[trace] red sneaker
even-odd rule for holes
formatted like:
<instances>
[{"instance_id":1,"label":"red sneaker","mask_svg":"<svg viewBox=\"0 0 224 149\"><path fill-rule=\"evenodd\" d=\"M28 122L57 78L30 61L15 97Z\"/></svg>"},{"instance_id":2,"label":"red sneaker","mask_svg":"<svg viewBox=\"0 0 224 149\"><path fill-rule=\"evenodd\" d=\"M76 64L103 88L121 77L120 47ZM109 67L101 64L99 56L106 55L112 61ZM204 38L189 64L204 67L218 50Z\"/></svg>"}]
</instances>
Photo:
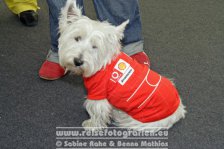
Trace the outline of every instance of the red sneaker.
<instances>
[{"instance_id":1,"label":"red sneaker","mask_svg":"<svg viewBox=\"0 0 224 149\"><path fill-rule=\"evenodd\" d=\"M143 64L148 65L146 66L150 67L150 61L148 57L145 52L140 52L138 53L137 53L133 55L131 55L131 57L140 63Z\"/></svg>"},{"instance_id":2,"label":"red sneaker","mask_svg":"<svg viewBox=\"0 0 224 149\"><path fill-rule=\"evenodd\" d=\"M40 78L47 80L55 80L60 78L64 76L65 75L65 71L58 63L52 62L46 60L42 65L39 71L39 74Z\"/></svg>"}]
</instances>

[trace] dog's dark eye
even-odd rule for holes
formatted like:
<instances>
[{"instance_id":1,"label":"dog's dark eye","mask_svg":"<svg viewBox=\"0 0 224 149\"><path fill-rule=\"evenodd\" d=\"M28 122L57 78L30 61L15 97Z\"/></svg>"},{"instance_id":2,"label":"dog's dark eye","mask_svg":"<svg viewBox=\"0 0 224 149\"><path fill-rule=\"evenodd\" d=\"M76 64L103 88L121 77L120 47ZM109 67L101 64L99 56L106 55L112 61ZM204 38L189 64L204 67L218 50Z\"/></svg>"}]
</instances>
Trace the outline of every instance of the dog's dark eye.
<instances>
[{"instance_id":1,"label":"dog's dark eye","mask_svg":"<svg viewBox=\"0 0 224 149\"><path fill-rule=\"evenodd\" d=\"M81 40L81 36L78 36L74 38L76 40L74 41L78 41L77 42Z\"/></svg>"},{"instance_id":2,"label":"dog's dark eye","mask_svg":"<svg viewBox=\"0 0 224 149\"><path fill-rule=\"evenodd\" d=\"M93 49L97 49L97 46L93 45L92 47Z\"/></svg>"}]
</instances>

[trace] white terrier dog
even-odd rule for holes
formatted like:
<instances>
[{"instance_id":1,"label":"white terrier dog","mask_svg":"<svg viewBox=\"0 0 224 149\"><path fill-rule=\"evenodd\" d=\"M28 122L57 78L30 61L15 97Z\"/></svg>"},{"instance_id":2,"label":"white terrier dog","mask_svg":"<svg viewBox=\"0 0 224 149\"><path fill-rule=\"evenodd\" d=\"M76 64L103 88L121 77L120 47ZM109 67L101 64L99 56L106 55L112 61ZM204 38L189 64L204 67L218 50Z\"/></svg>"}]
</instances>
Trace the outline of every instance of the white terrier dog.
<instances>
[{"instance_id":1,"label":"white terrier dog","mask_svg":"<svg viewBox=\"0 0 224 149\"><path fill-rule=\"evenodd\" d=\"M59 61L61 66L74 73L83 76L85 85L88 92L87 99L84 105L90 117L90 119L83 121L82 126L86 129L100 129L107 126L113 120L115 125L139 130L145 130L155 132L161 129L167 129L182 118L184 118L186 112L177 91L171 81L151 70L147 66L140 64L122 52L120 52L121 48L120 40L123 38L126 25L129 23L129 19L118 26L113 26L107 22L100 22L92 20L87 17L82 15L80 8L76 6L76 2L73 0L68 0L64 8L62 9L59 24L60 33L59 44Z\"/></svg>"}]
</instances>

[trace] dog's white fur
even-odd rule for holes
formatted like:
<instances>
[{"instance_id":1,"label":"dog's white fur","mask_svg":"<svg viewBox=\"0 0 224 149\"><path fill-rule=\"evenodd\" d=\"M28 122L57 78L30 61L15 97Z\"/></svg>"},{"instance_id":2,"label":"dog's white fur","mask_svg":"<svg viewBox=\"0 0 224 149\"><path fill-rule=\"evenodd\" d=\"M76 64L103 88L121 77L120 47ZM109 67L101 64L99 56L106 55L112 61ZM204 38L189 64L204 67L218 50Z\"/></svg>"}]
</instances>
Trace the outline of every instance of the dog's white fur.
<instances>
[{"instance_id":1,"label":"dog's white fur","mask_svg":"<svg viewBox=\"0 0 224 149\"><path fill-rule=\"evenodd\" d=\"M113 60L120 52L121 46L120 41L124 36L123 32L124 32L126 26L129 22L128 20L124 22L120 25L115 27L107 22L100 22L92 20L87 17L82 15L80 8L76 6L76 2L73 0L68 0L65 7L61 11L61 15L59 23L60 36L59 41L59 61L61 65L68 70L76 74L82 75L85 77L89 77L93 75L98 71L103 68ZM186 113L185 108L181 102L177 110L170 116L164 119L158 121L147 123L142 123L134 119L124 112L114 108L106 99L98 100L99 101L87 99L84 104L90 116L90 119L83 121L82 126L86 129L100 129L107 126L111 121L112 118L115 122L114 124L121 127L127 127L139 130L145 130L154 132L163 129L167 129L182 118L184 118ZM78 66L74 64L74 59L77 59L82 62L82 65Z\"/></svg>"}]
</instances>

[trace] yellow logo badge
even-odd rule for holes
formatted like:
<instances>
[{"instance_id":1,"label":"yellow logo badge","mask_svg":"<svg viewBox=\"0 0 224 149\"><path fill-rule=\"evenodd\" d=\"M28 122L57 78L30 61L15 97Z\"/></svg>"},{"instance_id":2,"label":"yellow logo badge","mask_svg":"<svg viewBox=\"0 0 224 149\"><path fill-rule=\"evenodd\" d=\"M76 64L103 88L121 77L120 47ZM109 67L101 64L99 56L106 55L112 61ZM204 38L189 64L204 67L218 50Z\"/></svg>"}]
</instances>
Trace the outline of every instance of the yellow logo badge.
<instances>
[{"instance_id":1,"label":"yellow logo badge","mask_svg":"<svg viewBox=\"0 0 224 149\"><path fill-rule=\"evenodd\" d=\"M126 65L124 62L122 62L118 64L118 68L121 70L125 70L127 66Z\"/></svg>"}]
</instances>

